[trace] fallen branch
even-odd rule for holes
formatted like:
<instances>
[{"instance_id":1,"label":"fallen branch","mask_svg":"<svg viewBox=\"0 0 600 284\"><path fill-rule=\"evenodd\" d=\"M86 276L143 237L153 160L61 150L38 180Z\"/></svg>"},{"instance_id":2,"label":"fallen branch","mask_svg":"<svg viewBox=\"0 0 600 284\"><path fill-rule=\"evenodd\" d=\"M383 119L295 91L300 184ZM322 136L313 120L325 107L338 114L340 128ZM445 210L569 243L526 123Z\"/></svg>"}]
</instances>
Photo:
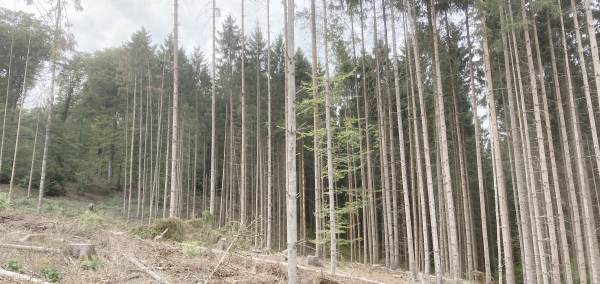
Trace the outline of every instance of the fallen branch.
<instances>
[{"instance_id":1,"label":"fallen branch","mask_svg":"<svg viewBox=\"0 0 600 284\"><path fill-rule=\"evenodd\" d=\"M225 251L223 256L215 268L210 274L204 283L205 284L207 284L210 280L215 272L218 271L218 270L220 266L224 261L228 253L232 247L234 243L235 243L239 236L239 235L240 234L236 235L234 239L230 244L226 251Z\"/></svg>"},{"instance_id":2,"label":"fallen branch","mask_svg":"<svg viewBox=\"0 0 600 284\"><path fill-rule=\"evenodd\" d=\"M0 242L0 247L18 249L31 250L35 251L48 252L52 252L59 253L60 251L61 250L51 248L41 247L27 246L21 245L5 244L1 244Z\"/></svg>"},{"instance_id":3,"label":"fallen branch","mask_svg":"<svg viewBox=\"0 0 600 284\"><path fill-rule=\"evenodd\" d=\"M129 259L132 263L152 277L161 283L168 284L170 284L171 283L166 280L165 280L159 276L159 275L147 268L143 265L137 261L138 260L133 257L129 258Z\"/></svg>"},{"instance_id":4,"label":"fallen branch","mask_svg":"<svg viewBox=\"0 0 600 284\"><path fill-rule=\"evenodd\" d=\"M29 281L35 283L51 284L47 282L30 276L24 275L17 273L0 269L0 276L2 276L10 278L19 281Z\"/></svg>"},{"instance_id":5,"label":"fallen branch","mask_svg":"<svg viewBox=\"0 0 600 284\"><path fill-rule=\"evenodd\" d=\"M386 284L383 282L366 279L359 277L343 274L338 273L334 274L328 271L315 269L300 265L297 265L297 268L320 273L325 273L335 277L341 277L346 278L363 281L363 282L379 284ZM249 256L249 258L254 260L259 261L287 266L288 265L286 262L282 262L271 260L263 259L255 257Z\"/></svg>"}]
</instances>

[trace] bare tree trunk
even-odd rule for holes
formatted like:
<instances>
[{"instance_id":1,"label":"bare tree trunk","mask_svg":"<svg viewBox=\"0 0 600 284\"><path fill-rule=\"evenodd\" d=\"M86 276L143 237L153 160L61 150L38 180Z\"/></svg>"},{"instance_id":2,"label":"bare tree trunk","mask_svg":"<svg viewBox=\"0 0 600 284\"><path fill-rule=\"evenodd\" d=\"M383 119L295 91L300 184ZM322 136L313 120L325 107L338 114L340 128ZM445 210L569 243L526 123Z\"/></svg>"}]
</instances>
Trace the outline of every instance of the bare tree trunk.
<instances>
[{"instance_id":1,"label":"bare tree trunk","mask_svg":"<svg viewBox=\"0 0 600 284\"><path fill-rule=\"evenodd\" d=\"M272 227L273 195L272 191L273 187L272 160L272 150L271 116L271 72L270 68L271 64L270 57L270 51L271 47L270 42L270 10L269 0L267 0L267 88L268 92L267 131L267 167L267 211L267 248L272 250Z\"/></svg>"},{"instance_id":2,"label":"bare tree trunk","mask_svg":"<svg viewBox=\"0 0 600 284\"><path fill-rule=\"evenodd\" d=\"M364 264L367 264L368 247L367 240L367 220L366 207L367 205L364 201L367 195L365 185L364 153L362 137L359 142L360 171L361 181L361 187L360 185L362 203L361 207L363 210L362 218L363 232L362 238L364 243L363 248ZM356 69L355 72L354 80L355 90L358 127L360 135L363 133L360 115L360 108L358 79L356 75ZM351 23L352 43L354 60L354 67L357 68L357 63L354 30L354 12L351 15L352 18ZM313 85L316 85L316 47L313 51ZM316 169L318 164L317 161L317 151L315 151L315 167ZM360 263L360 244L359 242L358 260ZM319 181L316 174L315 175L315 186ZM317 141L315 141L315 149L317 149L318 145ZM313 98L316 98L316 90L315 88ZM315 121L317 118L317 112L315 108ZM315 173L321 172L316 170L315 169ZM356 179L357 186L358 188L358 180ZM360 230L360 226L356 229ZM361 24L362 22L362 14L361 17ZM319 225L319 222L315 223Z\"/></svg>"},{"instance_id":3,"label":"bare tree trunk","mask_svg":"<svg viewBox=\"0 0 600 284\"><path fill-rule=\"evenodd\" d=\"M363 94L365 113L365 124L366 148L367 172L367 183L369 199L369 231L371 248L370 246L371 265L379 262L378 241L376 231L375 217L376 211L373 180L374 180L372 169L372 164L370 151L371 147L369 120L369 105L367 95L367 91L366 78L362 80L363 82ZM366 76L365 58L366 54L364 44L364 20L363 22L364 13L362 1L360 1L361 17L361 46L363 73Z\"/></svg>"},{"instance_id":4,"label":"bare tree trunk","mask_svg":"<svg viewBox=\"0 0 600 284\"><path fill-rule=\"evenodd\" d=\"M242 0L242 4L241 8L242 12L241 21L241 78L241 121L242 119L241 128L241 159L240 166L241 164L240 175L240 222L243 226L246 220L246 160L246 144L245 109L245 48L244 19L244 0Z\"/></svg>"},{"instance_id":5,"label":"bare tree trunk","mask_svg":"<svg viewBox=\"0 0 600 284\"><path fill-rule=\"evenodd\" d=\"M212 42L213 46L212 59L212 85L211 124L211 154L210 193L210 208L209 210L210 214L214 216L215 212L215 205L216 171L216 104L216 5L216 0L213 0L213 29Z\"/></svg>"},{"instance_id":6,"label":"bare tree trunk","mask_svg":"<svg viewBox=\"0 0 600 284\"><path fill-rule=\"evenodd\" d=\"M137 76L134 75L134 92L133 105L132 124L130 158L130 164L129 187L128 201L127 216L127 225L130 219L131 213L131 201L133 186L133 156L135 136L135 120L137 101Z\"/></svg>"},{"instance_id":7,"label":"bare tree trunk","mask_svg":"<svg viewBox=\"0 0 600 284\"><path fill-rule=\"evenodd\" d=\"M328 40L327 36L328 32L327 19L327 1L323 0L324 42L324 52L325 60L324 64L325 74L325 86L326 128L327 157L329 204L329 214L330 236L331 246L330 244L331 266L331 273L335 275L335 269L337 265L337 251L336 236L335 203L334 180L332 140L331 123L331 103L329 91L329 72L328 49ZM289 91L294 91L291 87ZM288 95L292 95L289 92Z\"/></svg>"},{"instance_id":8,"label":"bare tree trunk","mask_svg":"<svg viewBox=\"0 0 600 284\"><path fill-rule=\"evenodd\" d=\"M566 133L566 129L560 84L556 63L552 30L551 26L550 17L548 17L547 26L551 57L551 61L555 91L555 98L558 109L558 113L561 137L561 140L564 144L563 151L565 162L564 170L567 177L567 185L569 191L574 190L574 181L572 171L570 165L572 165L568 143L568 137ZM546 97L544 97L544 107L549 145L551 155L554 181L554 185L559 221L561 243L561 247L563 254L564 267L571 267L571 263L569 251L569 245L567 240L565 223L562 205L562 200L558 178L557 167L554 154L552 139L552 135L550 126L548 105ZM567 284L571 284L574 282L570 269L565 275ZM538 55L538 65L540 62L540 58ZM583 268L585 272L585 266Z\"/></svg>"},{"instance_id":9,"label":"bare tree trunk","mask_svg":"<svg viewBox=\"0 0 600 284\"><path fill-rule=\"evenodd\" d=\"M165 182L163 196L163 215L162 213L163 218L166 218L167 199L168 197L169 165L169 153L170 149L169 144L169 137L172 133L171 128L172 124L171 123L171 111L166 111L168 112L168 116L167 125L169 126L167 129L167 137L166 141L167 141L166 145L167 151L165 157ZM169 108L170 110L172 102L170 94L169 96Z\"/></svg>"},{"instance_id":10,"label":"bare tree trunk","mask_svg":"<svg viewBox=\"0 0 600 284\"><path fill-rule=\"evenodd\" d=\"M4 141L6 126L6 118L8 110L8 101L10 88L10 84L11 72L13 52L14 42L14 33L11 33L11 43L9 59L8 73L6 79L7 77L7 85L5 103L3 117L3 119L2 136L0 144L0 172L1 172L3 157ZM57 20L57 26L58 24L58 18ZM31 175L30 178L31 180Z\"/></svg>"},{"instance_id":11,"label":"bare tree trunk","mask_svg":"<svg viewBox=\"0 0 600 284\"><path fill-rule=\"evenodd\" d=\"M471 105L473 114L476 150L476 156L478 180L478 185L480 202L481 222L482 228L481 226L484 252L483 250L486 279L486 283L490 284L492 280L489 253L489 245L487 227L487 220L485 204L485 198L484 194L485 190L483 182L483 177L481 155L480 137L479 130L479 119L477 109L478 109L477 96L475 92L474 73L471 44L470 35L468 9L468 5L465 5L465 16L469 63Z\"/></svg>"},{"instance_id":12,"label":"bare tree trunk","mask_svg":"<svg viewBox=\"0 0 600 284\"><path fill-rule=\"evenodd\" d=\"M598 252L597 235L594 225L594 216L593 209L591 205L591 197L589 187L583 177L585 169L582 168L579 174L582 179L580 182L581 190L581 197L583 205L583 215L584 227L587 232L587 243L590 255L589 259L591 279L592 283L600 281L600 252ZM594 150L597 165L600 169L600 148L597 133L596 121L594 115L590 89L588 79L579 26L575 2L571 0L571 6L572 10L580 64L586 100ZM595 70L596 87L599 89L600 79L600 65ZM597 43L591 42L592 47L596 49L595 63L597 63ZM576 145L576 149L583 155L583 150L581 145ZM589 3L586 4L586 15L589 10ZM589 28L590 31L594 31L594 28ZM593 20L589 19L588 23ZM582 160L585 157L581 156ZM578 159L580 158L578 153Z\"/></svg>"},{"instance_id":13,"label":"bare tree trunk","mask_svg":"<svg viewBox=\"0 0 600 284\"><path fill-rule=\"evenodd\" d=\"M35 156L37 143L37 139L39 127L39 122L41 114L41 110L38 110L38 116L36 126L36 130L34 138L33 148L32 155L32 161L29 176L28 188L28 192L27 196L29 199L30 195L32 182L33 176L33 172L35 161Z\"/></svg>"},{"instance_id":14,"label":"bare tree trunk","mask_svg":"<svg viewBox=\"0 0 600 284\"><path fill-rule=\"evenodd\" d=\"M413 49L415 62L417 82L419 97L421 116L422 131L424 151L426 170L427 186L429 198L429 203L431 223L432 238L433 244L435 269L438 283L441 283L442 279L442 270L440 257L436 211L435 206L435 200L433 188L433 180L432 176L429 146L429 136L427 130L427 114L425 109L424 96L424 90L418 46L418 38L416 35L417 20L414 15L415 6L411 6L409 14L411 31L413 43ZM425 262L424 277L429 276L429 257L427 252L425 255ZM423 222L424 229L424 233L426 236L426 222ZM429 248L425 247L426 251ZM422 206L425 206L423 202Z\"/></svg>"},{"instance_id":15,"label":"bare tree trunk","mask_svg":"<svg viewBox=\"0 0 600 284\"><path fill-rule=\"evenodd\" d=\"M576 131L579 126L576 108L573 82L572 81L569 61L568 48L566 38L564 21L561 13L560 19L565 69L565 73L567 77L567 83L569 98L569 107L571 114L571 121L573 129L573 137L575 145L576 164L580 189L583 189L586 185L586 180L584 174L585 168L583 164L585 157L582 147L579 131ZM580 273L580 283L583 284L587 283L587 278L583 275L587 275L583 241L584 236L581 230L581 219L579 213L579 205L577 201L577 197L574 184L572 190L569 190L573 217L572 218L576 244L578 268ZM565 138L563 138L563 146L566 156L568 149L568 140L566 136L566 131L564 131ZM562 12L560 1L558 1L559 8ZM565 166L570 169L570 163ZM580 43L580 35L577 42ZM588 100L588 108L590 106ZM574 17L575 21L578 18ZM578 44L579 48L582 45Z\"/></svg>"},{"instance_id":16,"label":"bare tree trunk","mask_svg":"<svg viewBox=\"0 0 600 284\"><path fill-rule=\"evenodd\" d=\"M400 99L400 88L398 64L398 58L396 46L397 46L396 40L395 15L394 4L390 5L391 13L392 41L394 80L397 115L397 119L399 138L400 161L403 193L404 205L404 210L408 246L409 264L409 269L413 280L416 280L416 271L413 246L412 221L410 211L408 177L406 167L404 134L402 118L402 105Z\"/></svg>"},{"instance_id":17,"label":"bare tree trunk","mask_svg":"<svg viewBox=\"0 0 600 284\"><path fill-rule=\"evenodd\" d=\"M178 0L174 0L174 61L173 72L174 80L173 87L173 109L172 142L171 190L170 211L169 217L179 217L179 210L180 208L179 197L181 190L179 181L181 178L181 173L179 170L179 153L179 128L178 124L179 118L179 110L178 76L179 71L178 60Z\"/></svg>"},{"instance_id":18,"label":"bare tree trunk","mask_svg":"<svg viewBox=\"0 0 600 284\"><path fill-rule=\"evenodd\" d=\"M446 127L444 106L440 65L438 44L437 25L437 17L434 0L431 1L431 10L434 52L434 58L437 80L438 117L440 134L439 135L441 150L442 169L444 174L444 182L443 182L447 207L448 222L450 231L450 242L453 268L452 269L454 281L457 282L460 277L460 261L458 249L458 237L457 233L455 211L454 206L450 168L449 163Z\"/></svg>"},{"instance_id":19,"label":"bare tree trunk","mask_svg":"<svg viewBox=\"0 0 600 284\"><path fill-rule=\"evenodd\" d=\"M288 261L288 283L295 284L298 282L297 273L296 245L297 237L297 214L296 195L297 190L296 167L296 109L295 100L296 96L295 79L295 55L294 32L294 22L295 18L294 9L294 0L287 0L287 7L286 36L287 49L286 64L288 70L287 83L287 99L286 97L287 113L286 142L286 155L287 181L286 191L287 217L287 239Z\"/></svg>"},{"instance_id":20,"label":"bare tree trunk","mask_svg":"<svg viewBox=\"0 0 600 284\"><path fill-rule=\"evenodd\" d=\"M315 194L315 229L317 238L321 238L321 234L319 232L322 230L321 225L322 221L320 216L321 214L322 201L321 175L321 170L319 166L320 155L319 154L319 142L317 132L319 128L319 121L318 104L315 104L313 118L313 127L315 134L313 138L314 158L314 172ZM312 58L312 73L313 95L313 99L317 100L317 62L316 23L315 0L311 0L311 36ZM319 258L323 256L323 244L316 243L315 254Z\"/></svg>"},{"instance_id":21,"label":"bare tree trunk","mask_svg":"<svg viewBox=\"0 0 600 284\"><path fill-rule=\"evenodd\" d=\"M53 46L52 63L52 71L50 93L50 99L48 107L48 118L46 124L46 128L44 149L42 161L42 166L40 184L38 201L37 212L38 214L42 214L41 213L43 202L43 195L44 193L47 163L48 154L50 142L50 131L52 116L52 111L54 100L54 89L56 81L56 62L59 58L58 45L58 36L60 24L61 14L61 0L58 0L57 7L57 12L55 24L55 30ZM12 57L12 42L11 44L11 59ZM8 96L8 89L7 94Z\"/></svg>"},{"instance_id":22,"label":"bare tree trunk","mask_svg":"<svg viewBox=\"0 0 600 284\"><path fill-rule=\"evenodd\" d=\"M493 91L492 74L488 44L487 37L483 35L483 43L485 67L487 96L490 107L490 124L492 132L493 150L495 154L494 161L496 168L495 181L497 179L499 200L503 244L505 253L506 277L507 283L515 283L514 271L512 253L512 247L510 233L510 222L508 212L508 202L506 194L499 141L497 118L494 94ZM481 16L481 24L484 31L486 31L485 17Z\"/></svg>"},{"instance_id":23,"label":"bare tree trunk","mask_svg":"<svg viewBox=\"0 0 600 284\"><path fill-rule=\"evenodd\" d=\"M142 184L143 186L142 177L142 144L146 142L142 138L143 133L142 129L143 107L143 75L141 75L139 103L139 132L138 155L138 171L137 194L138 192L137 199L137 207L136 218L140 218L140 213L142 197Z\"/></svg>"},{"instance_id":24,"label":"bare tree trunk","mask_svg":"<svg viewBox=\"0 0 600 284\"><path fill-rule=\"evenodd\" d=\"M27 70L28 66L31 38L32 34L30 33L29 37L27 53L25 66L23 78L23 82L21 98L17 127L17 131L15 141L15 145L14 154L12 162L12 167L10 183L9 187L8 200L12 199L11 198L12 189L14 182L14 178L15 168L17 161L17 155L20 130L22 114L22 112L24 105L24 100L26 96L27 92Z\"/></svg>"}]
</instances>

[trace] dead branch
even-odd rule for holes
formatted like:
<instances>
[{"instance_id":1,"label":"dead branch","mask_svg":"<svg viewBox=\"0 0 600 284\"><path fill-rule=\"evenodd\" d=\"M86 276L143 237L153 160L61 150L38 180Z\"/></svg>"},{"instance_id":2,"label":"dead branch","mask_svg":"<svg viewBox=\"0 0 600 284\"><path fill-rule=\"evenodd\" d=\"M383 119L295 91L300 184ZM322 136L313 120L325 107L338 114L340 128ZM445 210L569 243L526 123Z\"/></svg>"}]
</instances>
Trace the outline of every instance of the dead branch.
<instances>
[{"instance_id":1,"label":"dead branch","mask_svg":"<svg viewBox=\"0 0 600 284\"><path fill-rule=\"evenodd\" d=\"M159 275L147 268L139 262L138 262L136 258L132 257L128 259L132 262L132 263L152 277L161 283L167 284L171 284L168 281L160 277Z\"/></svg>"},{"instance_id":2,"label":"dead branch","mask_svg":"<svg viewBox=\"0 0 600 284\"><path fill-rule=\"evenodd\" d=\"M61 251L60 250L51 248L40 247L28 246L21 245L5 244L1 244L0 242L0 247L18 249L31 250L35 251L48 252L53 252L57 253Z\"/></svg>"},{"instance_id":3,"label":"dead branch","mask_svg":"<svg viewBox=\"0 0 600 284\"><path fill-rule=\"evenodd\" d=\"M17 273L0 269L0 276L2 276L10 278L19 281L29 281L35 283L36 283L51 284L49 283L44 281L30 276L24 275Z\"/></svg>"}]
</instances>

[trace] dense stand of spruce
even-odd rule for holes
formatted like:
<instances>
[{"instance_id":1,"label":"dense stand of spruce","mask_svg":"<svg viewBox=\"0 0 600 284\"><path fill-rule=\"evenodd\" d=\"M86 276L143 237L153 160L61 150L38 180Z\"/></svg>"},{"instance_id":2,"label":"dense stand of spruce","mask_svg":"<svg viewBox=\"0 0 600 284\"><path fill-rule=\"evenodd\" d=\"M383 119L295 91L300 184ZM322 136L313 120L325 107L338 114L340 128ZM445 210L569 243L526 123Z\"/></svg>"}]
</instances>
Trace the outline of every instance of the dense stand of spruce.
<instances>
[{"instance_id":1,"label":"dense stand of spruce","mask_svg":"<svg viewBox=\"0 0 600 284\"><path fill-rule=\"evenodd\" d=\"M232 16L221 12L215 0L211 5L212 39L212 51L185 50L178 47L178 0L174 0L174 32L160 44L152 43L150 32L141 27L124 45L90 52L77 52L63 10L68 7L82 8L79 0L53 0L47 15L36 16L6 9L0 9L0 89L5 91L0 159L1 182L16 186L39 188L38 212L42 211L43 194L58 195L67 184L81 191L101 190L96 184L103 179L123 193L123 214L129 221L148 223L164 217L192 218L207 210L221 227L234 222L254 232L254 245L289 252L289 283L296 283L296 253L330 258L333 274L340 259L407 270L415 281L434 275L438 281L480 278L487 283L600 283L600 141L596 124L600 111L600 59L597 42L600 7L589 0L526 0L450 1L383 0L311 1L302 8L292 0L283 1L283 7L265 1L266 19L245 30L244 4L242 0L240 26ZM24 109L27 91L37 86L44 104ZM273 10L284 13L285 30L271 31ZM309 41L294 41L295 27L299 27ZM310 55L295 45L311 48Z\"/></svg>"}]
</instances>

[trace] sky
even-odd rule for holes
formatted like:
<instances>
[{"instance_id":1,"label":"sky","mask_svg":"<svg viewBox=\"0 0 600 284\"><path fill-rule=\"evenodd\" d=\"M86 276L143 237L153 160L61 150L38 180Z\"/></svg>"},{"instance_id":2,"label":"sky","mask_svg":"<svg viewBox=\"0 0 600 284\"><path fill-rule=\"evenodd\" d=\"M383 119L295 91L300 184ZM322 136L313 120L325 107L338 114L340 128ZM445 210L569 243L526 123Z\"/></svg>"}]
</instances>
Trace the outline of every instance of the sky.
<instances>
[{"instance_id":1,"label":"sky","mask_svg":"<svg viewBox=\"0 0 600 284\"><path fill-rule=\"evenodd\" d=\"M78 12L70 6L65 12L78 45L78 50L89 52L106 48L119 46L130 39L131 34L143 26L150 32L153 38L153 44L161 44L169 33L173 32L173 0L80 0L84 11ZM179 34L180 44L187 52L191 52L194 46L198 46L206 53L210 53L212 49L212 0L179 0ZM259 23L265 34L267 27L267 17L266 0L245 0L245 30L248 35ZM241 26L241 0L216 0L217 11L217 31L227 15L231 14L236 20L237 24ZM47 0L33 0L34 5L27 5L25 0L0 0L1 4L10 9L22 10L39 16L50 8ZM271 26L271 36L272 40L284 28L282 1L270 0ZM306 31L300 31L297 27L296 32L296 39L305 38ZM296 1L302 6L295 8L299 11L307 1ZM297 40L296 46L303 46L305 41Z\"/></svg>"}]
</instances>

